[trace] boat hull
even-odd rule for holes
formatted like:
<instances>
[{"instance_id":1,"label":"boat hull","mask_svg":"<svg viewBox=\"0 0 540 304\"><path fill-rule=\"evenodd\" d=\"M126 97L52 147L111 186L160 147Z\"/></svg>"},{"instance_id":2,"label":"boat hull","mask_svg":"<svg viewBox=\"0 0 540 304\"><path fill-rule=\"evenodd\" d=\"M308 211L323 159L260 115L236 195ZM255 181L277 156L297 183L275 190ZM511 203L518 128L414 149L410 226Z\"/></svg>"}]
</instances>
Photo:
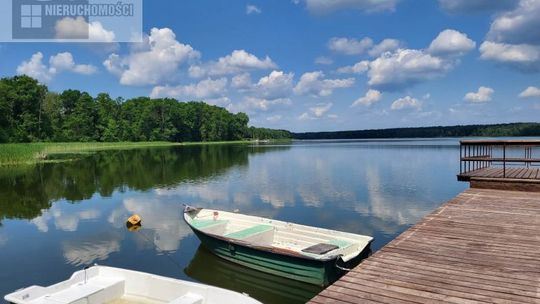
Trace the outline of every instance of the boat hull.
<instances>
[{"instance_id":1,"label":"boat hull","mask_svg":"<svg viewBox=\"0 0 540 304\"><path fill-rule=\"evenodd\" d=\"M311 284L322 286L328 286L346 272L335 266L339 258L323 261L303 258L261 250L247 246L228 240L214 237L196 229L192 229L200 240L203 246L217 256L234 263L260 271ZM362 258L369 253L363 253L356 258L341 266L349 268L357 265Z\"/></svg>"},{"instance_id":2,"label":"boat hull","mask_svg":"<svg viewBox=\"0 0 540 304\"><path fill-rule=\"evenodd\" d=\"M219 257L208 250L202 245L200 245L194 257L184 271L188 276L202 283L240 292L244 292L248 294L252 297L264 303L274 303L287 304L306 303L312 298L323 290L323 287L294 280L290 280L282 276L277 276L264 272L242 266Z\"/></svg>"}]
</instances>

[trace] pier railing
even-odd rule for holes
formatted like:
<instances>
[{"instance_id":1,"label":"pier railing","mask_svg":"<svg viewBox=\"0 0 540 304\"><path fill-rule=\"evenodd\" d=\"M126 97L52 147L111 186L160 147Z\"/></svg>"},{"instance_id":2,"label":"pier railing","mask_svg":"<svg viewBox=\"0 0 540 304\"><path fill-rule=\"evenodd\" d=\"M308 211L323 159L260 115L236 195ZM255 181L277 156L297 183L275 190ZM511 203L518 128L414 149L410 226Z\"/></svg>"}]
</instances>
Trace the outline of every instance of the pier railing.
<instances>
[{"instance_id":1,"label":"pier railing","mask_svg":"<svg viewBox=\"0 0 540 304\"><path fill-rule=\"evenodd\" d=\"M464 181L470 180L471 177L515 178L536 178L538 173L536 167L540 167L540 140L465 140L460 142L460 172L458 179ZM489 169L503 169L501 170L487 170Z\"/></svg>"}]
</instances>

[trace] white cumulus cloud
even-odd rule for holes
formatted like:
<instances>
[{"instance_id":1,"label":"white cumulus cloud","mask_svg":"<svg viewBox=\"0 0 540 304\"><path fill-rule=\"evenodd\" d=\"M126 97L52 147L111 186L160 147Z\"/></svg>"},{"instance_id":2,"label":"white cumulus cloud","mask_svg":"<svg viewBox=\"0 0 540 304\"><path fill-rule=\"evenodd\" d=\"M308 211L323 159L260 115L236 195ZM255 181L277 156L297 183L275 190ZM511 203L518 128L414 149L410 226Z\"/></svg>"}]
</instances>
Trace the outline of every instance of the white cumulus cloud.
<instances>
[{"instance_id":1,"label":"white cumulus cloud","mask_svg":"<svg viewBox=\"0 0 540 304\"><path fill-rule=\"evenodd\" d=\"M468 38L466 34L451 29L447 29L443 31L433 40L428 49L429 53L436 55L460 55L473 49L476 47L476 43L472 40Z\"/></svg>"},{"instance_id":2,"label":"white cumulus cloud","mask_svg":"<svg viewBox=\"0 0 540 304\"><path fill-rule=\"evenodd\" d=\"M24 74L34 78L41 82L46 83L52 80L57 75L63 72L69 72L86 75L94 74L97 70L96 66L85 64L76 64L71 53L67 52L57 54L50 57L48 66L43 63L44 56L40 51L31 56L31 58L27 61L23 61L17 68L17 74L21 75Z\"/></svg>"},{"instance_id":3,"label":"white cumulus cloud","mask_svg":"<svg viewBox=\"0 0 540 304\"><path fill-rule=\"evenodd\" d=\"M540 88L532 86L530 86L527 88L519 94L520 99L521 98L540 97Z\"/></svg>"},{"instance_id":4,"label":"white cumulus cloud","mask_svg":"<svg viewBox=\"0 0 540 304\"><path fill-rule=\"evenodd\" d=\"M339 53L347 55L357 55L361 54L371 47L373 43L372 39L366 37L360 40L354 38L334 37L329 40L328 44L328 48L333 51Z\"/></svg>"},{"instance_id":5,"label":"white cumulus cloud","mask_svg":"<svg viewBox=\"0 0 540 304\"><path fill-rule=\"evenodd\" d=\"M347 66L343 67L337 69L337 72L343 74L361 74L366 72L369 68L370 62L366 60L363 60L351 66Z\"/></svg>"},{"instance_id":6,"label":"white cumulus cloud","mask_svg":"<svg viewBox=\"0 0 540 304\"><path fill-rule=\"evenodd\" d=\"M401 89L408 86L434 78L443 74L451 68L451 63L439 57L428 54L421 50L407 49L400 49L393 53L385 53L371 62L368 74L369 78L368 84L373 87L391 90Z\"/></svg>"},{"instance_id":7,"label":"white cumulus cloud","mask_svg":"<svg viewBox=\"0 0 540 304\"><path fill-rule=\"evenodd\" d=\"M323 56L322 56L315 58L315 62L316 64L325 65L329 65L333 63L333 60L331 58Z\"/></svg>"},{"instance_id":8,"label":"white cumulus cloud","mask_svg":"<svg viewBox=\"0 0 540 304\"><path fill-rule=\"evenodd\" d=\"M73 57L71 53L65 52L50 57L49 64L50 66L49 71L54 74L64 71L69 71L74 72L80 74L89 75L93 74L98 70L95 66L87 64L76 64Z\"/></svg>"},{"instance_id":9,"label":"white cumulus cloud","mask_svg":"<svg viewBox=\"0 0 540 304\"><path fill-rule=\"evenodd\" d=\"M272 123L274 123L280 121L282 119L282 115L272 115L274 116L270 116L266 118L266 120Z\"/></svg>"},{"instance_id":10,"label":"white cumulus cloud","mask_svg":"<svg viewBox=\"0 0 540 304\"><path fill-rule=\"evenodd\" d=\"M261 98L250 96L246 96L243 101L243 102L235 106L234 110L243 111L250 113L254 113L258 111L268 112L280 107L288 106L292 104L292 101L288 98L283 98L271 99Z\"/></svg>"},{"instance_id":11,"label":"white cumulus cloud","mask_svg":"<svg viewBox=\"0 0 540 304\"><path fill-rule=\"evenodd\" d=\"M526 71L536 71L540 69L540 46L535 46L524 44L517 45L484 41L479 49L481 54L480 58L486 60L492 60L502 64L505 64Z\"/></svg>"},{"instance_id":12,"label":"white cumulus cloud","mask_svg":"<svg viewBox=\"0 0 540 304\"><path fill-rule=\"evenodd\" d=\"M472 40L468 39L466 35L453 30L445 30L440 33L432 42L429 48L425 49L398 49L393 52L387 52L383 53L377 58L370 62L368 74L369 79L368 84L373 87L378 89L393 90L399 90L443 75L453 68L459 61L457 58L473 48L475 44Z\"/></svg>"},{"instance_id":13,"label":"white cumulus cloud","mask_svg":"<svg viewBox=\"0 0 540 304\"><path fill-rule=\"evenodd\" d=\"M318 104L315 106L308 109L317 117L321 117L330 110L333 104L332 103L329 103L325 104Z\"/></svg>"},{"instance_id":14,"label":"white cumulus cloud","mask_svg":"<svg viewBox=\"0 0 540 304\"><path fill-rule=\"evenodd\" d=\"M246 14L248 15L255 14L259 14L263 11L260 8L254 5L246 5Z\"/></svg>"},{"instance_id":15,"label":"white cumulus cloud","mask_svg":"<svg viewBox=\"0 0 540 304\"><path fill-rule=\"evenodd\" d=\"M240 73L251 70L261 70L277 68L277 64L274 63L270 57L260 58L244 50L235 50L230 54L220 58L217 61L198 66L197 65L190 67L190 76L195 78L204 77L205 75L214 76L220 76Z\"/></svg>"},{"instance_id":16,"label":"white cumulus cloud","mask_svg":"<svg viewBox=\"0 0 540 304\"><path fill-rule=\"evenodd\" d=\"M481 86L478 90L477 92L470 92L465 95L464 100L468 101L472 103L482 103L487 102L492 100L492 96L495 91L492 88Z\"/></svg>"},{"instance_id":17,"label":"white cumulus cloud","mask_svg":"<svg viewBox=\"0 0 540 304\"><path fill-rule=\"evenodd\" d=\"M106 30L100 22L94 21L89 23L82 17L72 18L68 16L57 21L55 25L55 37L58 39L87 39L93 42L104 42L106 43L115 41L116 37L114 32Z\"/></svg>"},{"instance_id":18,"label":"white cumulus cloud","mask_svg":"<svg viewBox=\"0 0 540 304\"><path fill-rule=\"evenodd\" d=\"M33 54L29 61L23 61L17 68L17 74L24 74L34 78L41 82L45 83L49 82L52 78L52 76L47 67L43 63L43 54L40 52Z\"/></svg>"},{"instance_id":19,"label":"white cumulus cloud","mask_svg":"<svg viewBox=\"0 0 540 304\"><path fill-rule=\"evenodd\" d=\"M254 87L255 92L260 96L267 98L274 99L287 97L291 94L293 87L293 73L285 73L282 71L272 71L269 75L262 77Z\"/></svg>"},{"instance_id":20,"label":"white cumulus cloud","mask_svg":"<svg viewBox=\"0 0 540 304\"><path fill-rule=\"evenodd\" d=\"M314 72L308 72L303 74L294 89L294 93L298 95L326 96L331 95L335 89L348 88L352 86L355 82L354 78L338 79L324 79L325 75L322 71L316 71Z\"/></svg>"},{"instance_id":21,"label":"white cumulus cloud","mask_svg":"<svg viewBox=\"0 0 540 304\"><path fill-rule=\"evenodd\" d=\"M398 110L413 109L418 110L420 109L422 105L420 101L416 99L409 96L407 96L403 98L400 98L394 101L391 106L391 110Z\"/></svg>"},{"instance_id":22,"label":"white cumulus cloud","mask_svg":"<svg viewBox=\"0 0 540 304\"><path fill-rule=\"evenodd\" d=\"M113 53L103 63L108 71L118 76L121 84L134 86L153 85L169 81L178 71L181 64L200 57L200 53L187 44L183 44L177 41L175 33L170 28L153 28L144 43L136 48L132 48L130 54L123 56Z\"/></svg>"},{"instance_id":23,"label":"white cumulus cloud","mask_svg":"<svg viewBox=\"0 0 540 304\"><path fill-rule=\"evenodd\" d=\"M235 75L231 80L231 86L236 89L241 90L243 90L251 88L253 84L252 83L251 77L249 73L241 73L243 74Z\"/></svg>"},{"instance_id":24,"label":"white cumulus cloud","mask_svg":"<svg viewBox=\"0 0 540 304\"><path fill-rule=\"evenodd\" d=\"M167 97L171 97L183 100L199 100L209 98L214 98L223 95L226 91L228 81L227 78L222 78L218 79L206 79L194 84L174 86L158 86L154 87L151 93L151 98Z\"/></svg>"},{"instance_id":25,"label":"white cumulus cloud","mask_svg":"<svg viewBox=\"0 0 540 304\"><path fill-rule=\"evenodd\" d=\"M391 52L396 50L400 48L401 44L399 40L393 39L384 39L384 40L380 42L380 43L373 46L371 50L369 50L368 54L373 57L377 57L386 52Z\"/></svg>"},{"instance_id":26,"label":"white cumulus cloud","mask_svg":"<svg viewBox=\"0 0 540 304\"><path fill-rule=\"evenodd\" d=\"M313 106L308 109L309 111L302 114L298 117L298 119L303 121L308 120L313 120L321 118L332 108L333 104L331 103L320 103Z\"/></svg>"},{"instance_id":27,"label":"white cumulus cloud","mask_svg":"<svg viewBox=\"0 0 540 304\"><path fill-rule=\"evenodd\" d=\"M310 13L315 14L327 14L336 11L353 9L370 12L374 12L388 10L393 11L400 0L305 0L306 6Z\"/></svg>"},{"instance_id":28,"label":"white cumulus cloud","mask_svg":"<svg viewBox=\"0 0 540 304\"><path fill-rule=\"evenodd\" d=\"M500 14L496 15L491 25L485 42L481 45L480 50L482 59L489 60L526 72L535 72L540 70L540 30L539 32L540 24L540 1L536 0L520 0L518 5L513 9Z\"/></svg>"},{"instance_id":29,"label":"white cumulus cloud","mask_svg":"<svg viewBox=\"0 0 540 304\"><path fill-rule=\"evenodd\" d=\"M521 0L515 9L504 13L497 16L491 25L490 30L487 35L487 40L491 41L514 44L521 44L540 45L540 17L540 1L536 0Z\"/></svg>"},{"instance_id":30,"label":"white cumulus cloud","mask_svg":"<svg viewBox=\"0 0 540 304\"><path fill-rule=\"evenodd\" d=\"M370 106L373 104L378 102L382 98L382 94L381 92L376 90L371 89L366 92L365 96L362 97L356 100L351 106L351 107L355 107L361 105L366 106Z\"/></svg>"},{"instance_id":31,"label":"white cumulus cloud","mask_svg":"<svg viewBox=\"0 0 540 304\"><path fill-rule=\"evenodd\" d=\"M508 9L515 7L519 0L439 0L440 7L445 11L452 14L461 13L470 14L472 13L487 12Z\"/></svg>"}]
</instances>

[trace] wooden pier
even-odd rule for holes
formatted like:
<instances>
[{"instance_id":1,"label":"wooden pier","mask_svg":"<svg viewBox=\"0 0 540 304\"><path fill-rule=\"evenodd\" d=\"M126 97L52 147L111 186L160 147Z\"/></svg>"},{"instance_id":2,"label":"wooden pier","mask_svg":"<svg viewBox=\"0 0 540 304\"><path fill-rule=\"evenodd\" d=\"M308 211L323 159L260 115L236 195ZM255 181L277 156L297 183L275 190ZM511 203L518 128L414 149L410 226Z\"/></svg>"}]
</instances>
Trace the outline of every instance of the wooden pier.
<instances>
[{"instance_id":1,"label":"wooden pier","mask_svg":"<svg viewBox=\"0 0 540 304\"><path fill-rule=\"evenodd\" d=\"M458 181L466 181L471 183L471 187L476 188L515 190L530 191L540 192L540 141L536 140L468 140L461 141L460 152L460 172L458 175Z\"/></svg>"},{"instance_id":2,"label":"wooden pier","mask_svg":"<svg viewBox=\"0 0 540 304\"><path fill-rule=\"evenodd\" d=\"M310 303L499 303L540 303L540 193L527 191L531 185L521 179L500 176L492 178L489 182L496 187L503 185L509 180L514 180L517 191L471 188L444 204L359 265L310 301ZM474 170L490 169L486 167ZM533 184L539 180L532 179Z\"/></svg>"}]
</instances>

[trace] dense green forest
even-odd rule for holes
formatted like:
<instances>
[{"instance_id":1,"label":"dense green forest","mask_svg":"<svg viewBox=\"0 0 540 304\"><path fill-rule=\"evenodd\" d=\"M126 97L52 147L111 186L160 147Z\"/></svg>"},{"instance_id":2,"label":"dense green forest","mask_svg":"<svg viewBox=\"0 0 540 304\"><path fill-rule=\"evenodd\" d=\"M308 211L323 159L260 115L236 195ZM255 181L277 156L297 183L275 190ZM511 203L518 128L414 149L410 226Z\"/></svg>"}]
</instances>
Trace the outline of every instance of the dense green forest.
<instances>
[{"instance_id":1,"label":"dense green forest","mask_svg":"<svg viewBox=\"0 0 540 304\"><path fill-rule=\"evenodd\" d=\"M484 136L495 137L528 136L540 136L540 123L511 123L509 124L477 125L455 126L419 127L415 128L400 128L373 130L343 131L329 132L293 133L293 139L362 139L385 138L425 138L448 137L467 137L476 136L480 137Z\"/></svg>"},{"instance_id":2,"label":"dense green forest","mask_svg":"<svg viewBox=\"0 0 540 304\"><path fill-rule=\"evenodd\" d=\"M79 142L154 141L186 142L191 141L223 141L228 140L290 138L291 134L287 131L248 127L249 117L243 113L232 114L223 108L200 102L179 102L171 98L157 99L142 97L125 100L121 98L115 99L104 93L94 97L87 93L76 90L67 90L60 93L50 92L46 86L27 76L17 76L0 79L0 143L29 142Z\"/></svg>"}]
</instances>

